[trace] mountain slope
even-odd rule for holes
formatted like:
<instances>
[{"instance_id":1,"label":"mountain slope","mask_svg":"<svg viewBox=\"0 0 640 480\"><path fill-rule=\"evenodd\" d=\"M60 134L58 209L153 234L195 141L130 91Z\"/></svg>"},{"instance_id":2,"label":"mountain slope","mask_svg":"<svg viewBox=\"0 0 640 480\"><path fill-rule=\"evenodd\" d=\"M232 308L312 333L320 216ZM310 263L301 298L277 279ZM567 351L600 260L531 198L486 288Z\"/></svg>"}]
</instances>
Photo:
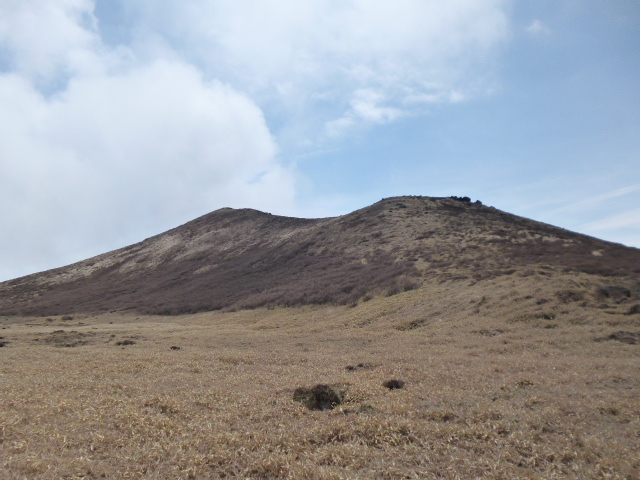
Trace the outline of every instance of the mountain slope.
<instances>
[{"instance_id":1,"label":"mountain slope","mask_svg":"<svg viewBox=\"0 0 640 480\"><path fill-rule=\"evenodd\" d=\"M635 284L640 276L640 250L603 241L509 214L464 198L395 197L383 200L371 206L340 217L320 219L300 219L276 216L249 209L221 209L140 243L64 267L0 283L0 313L50 315L67 313L133 310L143 313L175 314L229 308L251 308L265 305L348 304L380 294L392 294L426 284L455 279L472 282L504 275L529 276L537 273L578 272L601 276L622 277Z\"/></svg>"}]
</instances>

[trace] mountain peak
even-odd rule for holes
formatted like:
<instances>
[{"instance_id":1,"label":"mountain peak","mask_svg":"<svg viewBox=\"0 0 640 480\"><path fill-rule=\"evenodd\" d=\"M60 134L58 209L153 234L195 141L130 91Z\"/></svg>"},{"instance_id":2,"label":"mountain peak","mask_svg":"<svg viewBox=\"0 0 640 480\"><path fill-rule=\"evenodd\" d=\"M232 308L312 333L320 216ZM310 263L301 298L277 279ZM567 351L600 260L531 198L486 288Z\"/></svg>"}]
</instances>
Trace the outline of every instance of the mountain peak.
<instances>
[{"instance_id":1,"label":"mountain peak","mask_svg":"<svg viewBox=\"0 0 640 480\"><path fill-rule=\"evenodd\" d=\"M278 216L251 209L222 208L139 243L64 267L0 283L0 314L51 314L119 310L172 314L229 308L252 308L265 305L342 304L354 303L375 295L396 293L430 283L457 280L475 282L506 275L527 275L542 267L548 271L575 272L597 275L637 277L640 272L640 250L606 242L504 212L465 197L431 197L405 196L388 198L343 216L317 219Z\"/></svg>"}]
</instances>

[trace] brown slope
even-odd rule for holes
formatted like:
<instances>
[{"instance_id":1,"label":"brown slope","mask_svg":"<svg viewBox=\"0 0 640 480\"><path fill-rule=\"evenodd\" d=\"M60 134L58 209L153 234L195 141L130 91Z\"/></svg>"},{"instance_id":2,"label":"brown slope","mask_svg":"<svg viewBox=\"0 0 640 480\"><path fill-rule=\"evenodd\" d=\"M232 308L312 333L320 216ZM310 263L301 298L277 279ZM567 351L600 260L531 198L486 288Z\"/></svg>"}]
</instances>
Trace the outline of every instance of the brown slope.
<instances>
[{"instance_id":1,"label":"brown slope","mask_svg":"<svg viewBox=\"0 0 640 480\"><path fill-rule=\"evenodd\" d=\"M457 198L395 197L340 217L321 219L300 219L276 216L249 209L222 209L137 244L65 267L0 283L0 313L50 315L77 312L95 312L118 310L172 314L228 308L250 308L265 305L296 305L320 303L348 304L379 293L391 294L412 288L423 282L438 282L452 278L477 280L515 273L573 271L624 278L627 283L637 284L640 276L640 250L596 239L506 213L479 203Z\"/></svg>"}]
</instances>

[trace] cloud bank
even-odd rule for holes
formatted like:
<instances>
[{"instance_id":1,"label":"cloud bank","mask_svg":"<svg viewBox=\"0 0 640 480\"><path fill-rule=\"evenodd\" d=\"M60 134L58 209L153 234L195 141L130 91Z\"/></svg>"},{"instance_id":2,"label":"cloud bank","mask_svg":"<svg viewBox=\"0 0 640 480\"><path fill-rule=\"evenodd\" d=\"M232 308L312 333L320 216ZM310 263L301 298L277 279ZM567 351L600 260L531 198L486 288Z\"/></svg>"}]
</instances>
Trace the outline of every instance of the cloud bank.
<instances>
[{"instance_id":1,"label":"cloud bank","mask_svg":"<svg viewBox=\"0 0 640 480\"><path fill-rule=\"evenodd\" d=\"M315 0L296 2L289 0L224 2L217 0L201 0L169 5L159 0L147 0L127 6L125 17L146 24L148 37L160 38L175 51L183 52L208 74L232 83L251 95L260 104L298 122L306 118L312 131L324 125L335 131L336 125L367 123L384 123L404 115L422 111L425 104L446 102L467 92L471 95L492 87L488 66L509 34L504 1L472 2L457 0L446 2L418 0L399 0L395 2L373 2L366 0L333 1ZM374 115L362 115L363 110L375 111Z\"/></svg>"}]
</instances>

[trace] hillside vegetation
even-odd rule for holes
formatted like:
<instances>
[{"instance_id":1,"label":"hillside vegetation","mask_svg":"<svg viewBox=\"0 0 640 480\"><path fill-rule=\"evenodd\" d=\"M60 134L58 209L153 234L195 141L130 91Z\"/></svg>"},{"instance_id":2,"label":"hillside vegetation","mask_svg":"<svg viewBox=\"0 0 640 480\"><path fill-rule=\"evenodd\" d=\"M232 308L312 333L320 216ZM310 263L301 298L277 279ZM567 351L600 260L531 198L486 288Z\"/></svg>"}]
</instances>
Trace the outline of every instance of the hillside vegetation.
<instances>
[{"instance_id":1,"label":"hillside vegetation","mask_svg":"<svg viewBox=\"0 0 640 480\"><path fill-rule=\"evenodd\" d=\"M176 314L227 309L245 309L265 306L348 305L376 295L390 295L426 284L435 284L450 279L478 280L548 268L616 277L640 278L640 250L599 240L506 213L462 198L395 197L340 217L321 219L300 219L276 216L252 210L222 209L137 244L65 267L25 277L0 284L0 314L45 315L118 311L134 311L147 314Z\"/></svg>"}]
</instances>

